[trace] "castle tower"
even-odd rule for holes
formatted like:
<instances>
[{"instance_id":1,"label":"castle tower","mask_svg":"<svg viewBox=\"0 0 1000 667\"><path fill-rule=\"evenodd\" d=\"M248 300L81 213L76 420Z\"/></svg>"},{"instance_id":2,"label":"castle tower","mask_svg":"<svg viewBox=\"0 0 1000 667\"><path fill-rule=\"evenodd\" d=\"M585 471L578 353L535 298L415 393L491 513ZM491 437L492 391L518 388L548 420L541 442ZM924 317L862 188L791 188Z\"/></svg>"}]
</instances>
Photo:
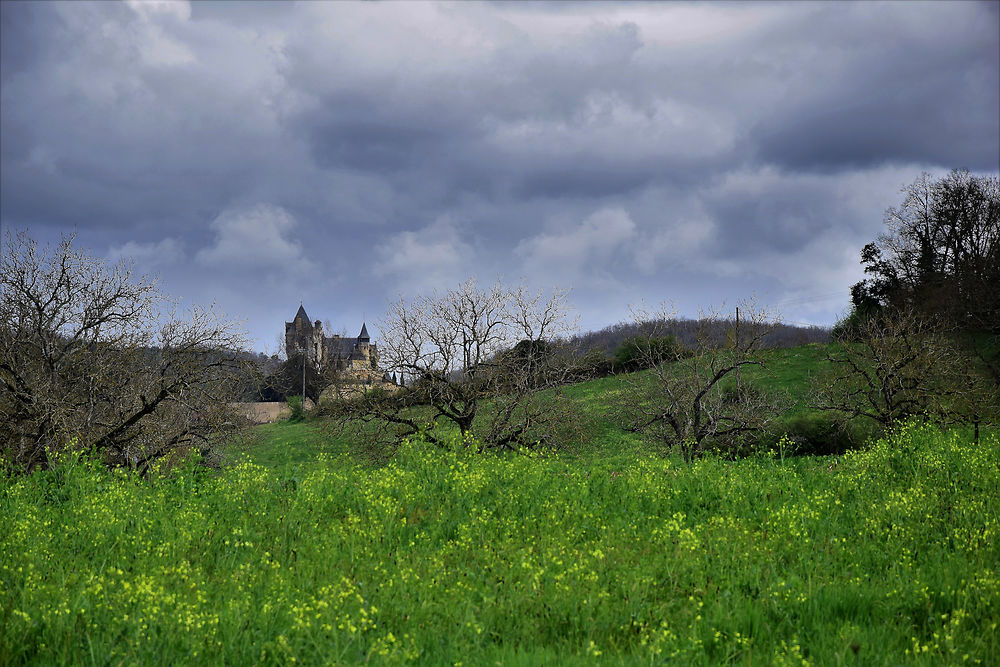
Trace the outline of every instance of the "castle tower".
<instances>
[{"instance_id":1,"label":"castle tower","mask_svg":"<svg viewBox=\"0 0 1000 667\"><path fill-rule=\"evenodd\" d=\"M286 354L289 358L305 350L308 359L318 366L324 365L326 358L322 323L318 320L312 323L300 302L300 306L292 322L285 322L285 348Z\"/></svg>"}]
</instances>

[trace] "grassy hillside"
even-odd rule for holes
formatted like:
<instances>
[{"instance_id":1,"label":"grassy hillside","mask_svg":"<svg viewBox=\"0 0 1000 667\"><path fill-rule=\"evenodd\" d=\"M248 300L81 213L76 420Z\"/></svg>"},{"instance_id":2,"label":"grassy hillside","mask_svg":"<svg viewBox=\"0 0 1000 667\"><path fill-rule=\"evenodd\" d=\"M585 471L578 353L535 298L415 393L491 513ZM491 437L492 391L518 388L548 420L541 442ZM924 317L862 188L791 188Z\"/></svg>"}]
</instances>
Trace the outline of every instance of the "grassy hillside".
<instances>
[{"instance_id":1,"label":"grassy hillside","mask_svg":"<svg viewBox=\"0 0 1000 667\"><path fill-rule=\"evenodd\" d=\"M476 456L414 444L384 468L360 467L347 460L321 457L308 464L270 468L244 460L214 475L191 467L148 481L68 461L56 469L2 482L0 501L0 664L326 664L333 663L506 664L814 664L989 663L1000 653L1000 542L1000 444L994 436L979 447L929 427L911 426L867 450L835 458L704 460L690 466L655 457L558 458ZM309 425L296 427L301 437L315 437Z\"/></svg>"},{"instance_id":2,"label":"grassy hillside","mask_svg":"<svg viewBox=\"0 0 1000 667\"><path fill-rule=\"evenodd\" d=\"M256 463L270 467L293 467L306 463L314 462L320 455L335 456L346 453L351 445L350 441L332 436L323 426L322 422L315 420L305 420L300 422L282 421L258 426L252 434L232 444L227 451L225 465L231 465L241 460L243 455L247 455Z\"/></svg>"},{"instance_id":3,"label":"grassy hillside","mask_svg":"<svg viewBox=\"0 0 1000 667\"><path fill-rule=\"evenodd\" d=\"M768 391L782 394L788 398L791 405L771 431L764 436L765 445L776 442L784 433L801 431L808 436L818 431L818 437L826 437L835 442L827 450L841 451L850 445L848 435L826 434L823 429L832 430L830 417L819 414L810 407L810 379L822 370L825 364L827 345L811 344L806 346L765 351L766 367L747 367L743 377ZM614 416L615 404L626 384L622 376L609 376L566 387L564 391L573 402L579 417L580 438L566 447L564 454L571 456L610 455L633 455L648 452L651 448L638 435L623 430ZM235 450L248 452L254 461L267 465L295 464L314 459L318 454L339 455L352 451L353 445L350 438L332 429L323 420L308 420L300 423L278 423L261 427L256 437ZM859 428L853 437L856 442L877 434L873 428Z\"/></svg>"}]
</instances>

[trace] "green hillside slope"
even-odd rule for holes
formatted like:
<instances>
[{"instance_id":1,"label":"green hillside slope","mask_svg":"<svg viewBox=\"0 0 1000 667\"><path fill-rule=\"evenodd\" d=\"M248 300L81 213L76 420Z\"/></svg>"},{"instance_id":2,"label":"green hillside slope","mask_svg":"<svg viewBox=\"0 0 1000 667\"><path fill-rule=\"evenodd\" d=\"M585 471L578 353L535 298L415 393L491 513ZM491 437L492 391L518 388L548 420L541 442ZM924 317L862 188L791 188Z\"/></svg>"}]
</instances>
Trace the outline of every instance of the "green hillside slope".
<instances>
[{"instance_id":1,"label":"green hillside slope","mask_svg":"<svg viewBox=\"0 0 1000 667\"><path fill-rule=\"evenodd\" d=\"M786 397L788 405L771 428L761 437L761 447L774 445L783 435L792 434L798 441L803 453L839 453L878 433L872 426L859 425L846 434L834 427L832 415L820 413L811 408L811 380L825 368L827 345L812 344L798 347L764 351L765 367L748 367L743 374L744 380ZM627 382L622 376L610 376L568 386L563 390L573 402L580 417L581 438L565 447L566 455L632 455L651 449L641 437L622 428L615 417L615 409ZM320 418L300 423L277 423L261 427L257 436L247 447L257 461L270 465L307 461L321 453L341 455L351 451L356 444Z\"/></svg>"}]
</instances>

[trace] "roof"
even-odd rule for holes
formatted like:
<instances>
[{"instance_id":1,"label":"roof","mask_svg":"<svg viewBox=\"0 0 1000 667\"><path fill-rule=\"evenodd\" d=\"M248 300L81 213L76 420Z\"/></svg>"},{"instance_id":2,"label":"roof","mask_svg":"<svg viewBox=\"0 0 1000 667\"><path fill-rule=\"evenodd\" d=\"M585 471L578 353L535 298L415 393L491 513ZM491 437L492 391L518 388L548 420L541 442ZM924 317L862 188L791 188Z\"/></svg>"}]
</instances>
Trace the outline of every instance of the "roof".
<instances>
[{"instance_id":1,"label":"roof","mask_svg":"<svg viewBox=\"0 0 1000 667\"><path fill-rule=\"evenodd\" d=\"M300 318L304 319L308 323L310 320L306 313L302 304L301 304L293 320Z\"/></svg>"},{"instance_id":2,"label":"roof","mask_svg":"<svg viewBox=\"0 0 1000 667\"><path fill-rule=\"evenodd\" d=\"M349 359L356 355L354 349L356 340L348 338L332 338L324 337L324 344L327 348L328 354L334 357L345 359Z\"/></svg>"},{"instance_id":3,"label":"roof","mask_svg":"<svg viewBox=\"0 0 1000 667\"><path fill-rule=\"evenodd\" d=\"M370 340L369 334L366 327L366 323L363 323L362 329L358 337L358 341L365 341Z\"/></svg>"}]
</instances>

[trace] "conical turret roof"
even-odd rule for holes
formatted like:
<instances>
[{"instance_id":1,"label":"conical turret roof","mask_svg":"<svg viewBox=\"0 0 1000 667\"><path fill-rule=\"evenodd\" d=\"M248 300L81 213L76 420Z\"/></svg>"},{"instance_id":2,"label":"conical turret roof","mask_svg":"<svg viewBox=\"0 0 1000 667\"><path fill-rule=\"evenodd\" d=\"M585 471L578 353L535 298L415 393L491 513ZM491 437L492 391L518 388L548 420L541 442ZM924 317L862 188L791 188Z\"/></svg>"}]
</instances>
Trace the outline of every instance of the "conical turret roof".
<instances>
[{"instance_id":1,"label":"conical turret roof","mask_svg":"<svg viewBox=\"0 0 1000 667\"><path fill-rule=\"evenodd\" d=\"M358 341L369 341L370 339L368 331L364 322L362 328L362 329L358 337Z\"/></svg>"},{"instance_id":2,"label":"conical turret roof","mask_svg":"<svg viewBox=\"0 0 1000 667\"><path fill-rule=\"evenodd\" d=\"M304 309L303 305L300 302L300 306L293 320L296 319L301 318L307 322L309 322L309 318Z\"/></svg>"}]
</instances>

